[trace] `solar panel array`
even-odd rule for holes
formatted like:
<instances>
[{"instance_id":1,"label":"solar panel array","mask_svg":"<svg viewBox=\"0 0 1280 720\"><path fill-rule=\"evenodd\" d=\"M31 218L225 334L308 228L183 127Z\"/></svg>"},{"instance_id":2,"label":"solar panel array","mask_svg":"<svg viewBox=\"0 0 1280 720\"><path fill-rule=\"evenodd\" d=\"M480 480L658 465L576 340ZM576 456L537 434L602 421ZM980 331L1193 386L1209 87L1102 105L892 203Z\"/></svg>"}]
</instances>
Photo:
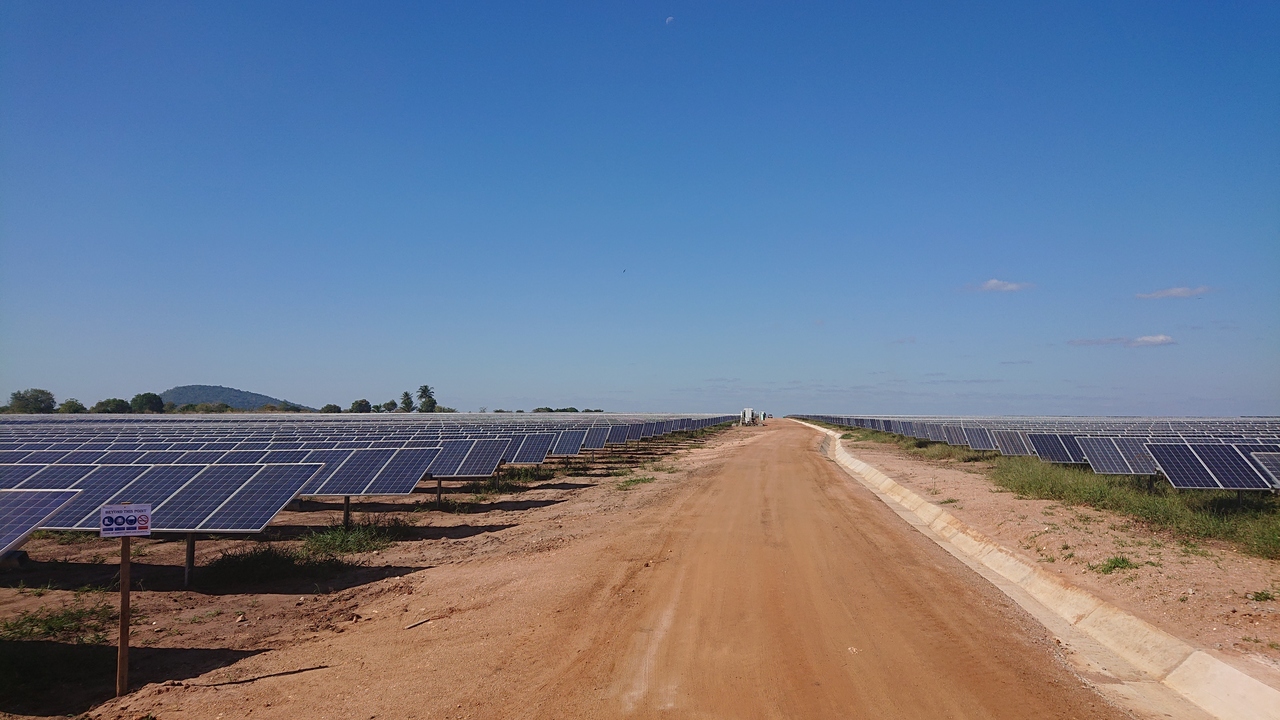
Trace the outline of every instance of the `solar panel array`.
<instances>
[{"instance_id":1,"label":"solar panel array","mask_svg":"<svg viewBox=\"0 0 1280 720\"><path fill-rule=\"evenodd\" d=\"M728 415L594 415L542 414L521 416L408 414L366 415L275 414L103 416L16 415L0 418L0 491L70 491L74 497L39 518L39 528L88 531L98 527L98 508L107 503L151 503L153 532L259 533L294 497L410 494L422 478L488 477L503 463L539 464L551 456L568 456L627 442L633 433L646 437L713 426L736 418Z\"/></svg>"},{"instance_id":2,"label":"solar panel array","mask_svg":"<svg viewBox=\"0 0 1280 720\"><path fill-rule=\"evenodd\" d=\"M982 450L995 450L1005 455L1034 455L1047 462L1066 464L1088 464L1095 474L1162 475L1175 487L1185 489L1280 490L1280 474L1275 458L1280 457L1280 420L1265 418L1125 418L1039 417L858 416L796 415L803 419L817 420L841 426L872 429Z\"/></svg>"}]
</instances>

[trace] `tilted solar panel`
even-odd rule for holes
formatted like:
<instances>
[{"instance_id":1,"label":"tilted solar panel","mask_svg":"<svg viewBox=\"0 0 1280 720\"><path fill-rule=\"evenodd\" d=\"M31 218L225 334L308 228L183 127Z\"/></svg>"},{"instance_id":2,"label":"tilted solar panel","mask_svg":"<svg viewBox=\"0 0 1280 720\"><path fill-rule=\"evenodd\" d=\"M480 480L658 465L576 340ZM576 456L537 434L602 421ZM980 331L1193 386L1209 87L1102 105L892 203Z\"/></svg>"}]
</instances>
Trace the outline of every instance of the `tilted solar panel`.
<instances>
[{"instance_id":1,"label":"tilted solar panel","mask_svg":"<svg viewBox=\"0 0 1280 720\"><path fill-rule=\"evenodd\" d=\"M1174 487L1192 489L1219 489L1220 485L1188 445L1167 443L1149 443L1145 446L1164 475Z\"/></svg>"},{"instance_id":2,"label":"tilted solar panel","mask_svg":"<svg viewBox=\"0 0 1280 720\"><path fill-rule=\"evenodd\" d=\"M368 449L353 451L349 457L313 494L318 495L345 496L362 494L365 488L378 474L396 452L389 449ZM333 452L335 451L310 451L316 453Z\"/></svg>"},{"instance_id":3,"label":"tilted solar panel","mask_svg":"<svg viewBox=\"0 0 1280 720\"><path fill-rule=\"evenodd\" d=\"M410 494L427 472L428 468L441 452L441 448L407 448L399 450L362 494L375 495Z\"/></svg>"},{"instance_id":4,"label":"tilted solar panel","mask_svg":"<svg viewBox=\"0 0 1280 720\"><path fill-rule=\"evenodd\" d=\"M321 464L294 464L290 465L268 465L263 467L244 484L210 513L198 522L197 529L207 532L260 532L298 493L301 488L319 468Z\"/></svg>"},{"instance_id":5,"label":"tilted solar panel","mask_svg":"<svg viewBox=\"0 0 1280 720\"><path fill-rule=\"evenodd\" d=\"M459 477L487 477L493 474L499 465L509 441L505 439L485 439L477 441L474 447L459 468L456 474Z\"/></svg>"},{"instance_id":6,"label":"tilted solar panel","mask_svg":"<svg viewBox=\"0 0 1280 720\"><path fill-rule=\"evenodd\" d=\"M1191 448L1222 486L1229 489L1268 489L1272 486L1269 481L1260 475L1246 459L1231 445L1213 444L1192 444Z\"/></svg>"},{"instance_id":7,"label":"tilted solar panel","mask_svg":"<svg viewBox=\"0 0 1280 720\"><path fill-rule=\"evenodd\" d=\"M582 430L565 430L560 433L552 450L548 455L555 456L570 456L579 454L586 432Z\"/></svg>"},{"instance_id":8,"label":"tilted solar panel","mask_svg":"<svg viewBox=\"0 0 1280 720\"><path fill-rule=\"evenodd\" d=\"M999 451L1004 455L1011 456L1026 456L1032 454L1025 444L1022 438L1016 431L1004 430L998 430L993 433L995 442Z\"/></svg>"},{"instance_id":9,"label":"tilted solar panel","mask_svg":"<svg viewBox=\"0 0 1280 720\"><path fill-rule=\"evenodd\" d=\"M599 450L605 447L610 428L606 426L593 427L588 429L582 444L582 449L589 450Z\"/></svg>"},{"instance_id":10,"label":"tilted solar panel","mask_svg":"<svg viewBox=\"0 0 1280 720\"><path fill-rule=\"evenodd\" d=\"M453 477L457 475L457 471L476 442L475 440L444 440L442 444L442 451L429 467L430 474L434 477Z\"/></svg>"},{"instance_id":11,"label":"tilted solar panel","mask_svg":"<svg viewBox=\"0 0 1280 720\"><path fill-rule=\"evenodd\" d=\"M92 514L95 528L98 523L98 509L114 494L148 470L146 466L103 466L96 469L77 483L75 488L81 491L74 500L65 506L47 520L42 526L50 528L73 529L82 520Z\"/></svg>"},{"instance_id":12,"label":"tilted solar panel","mask_svg":"<svg viewBox=\"0 0 1280 720\"><path fill-rule=\"evenodd\" d=\"M1270 477L1274 486L1280 487L1280 452L1264 452L1254 451L1251 455Z\"/></svg>"},{"instance_id":13,"label":"tilted solar panel","mask_svg":"<svg viewBox=\"0 0 1280 720\"><path fill-rule=\"evenodd\" d=\"M0 491L0 558L20 545L26 537L61 507L72 500L79 491L73 490L22 490L6 489Z\"/></svg>"},{"instance_id":14,"label":"tilted solar panel","mask_svg":"<svg viewBox=\"0 0 1280 720\"><path fill-rule=\"evenodd\" d=\"M629 427L625 425L612 425L607 436L606 444L612 445L619 444L624 444L627 440Z\"/></svg>"},{"instance_id":15,"label":"tilted solar panel","mask_svg":"<svg viewBox=\"0 0 1280 720\"><path fill-rule=\"evenodd\" d=\"M1065 449L1069 458L1071 463L1086 463L1086 458L1075 437L1069 434L1059 434L1058 437Z\"/></svg>"},{"instance_id":16,"label":"tilted solar panel","mask_svg":"<svg viewBox=\"0 0 1280 720\"><path fill-rule=\"evenodd\" d=\"M997 446L990 432L984 428L970 427L963 428L967 444L974 450L997 450Z\"/></svg>"},{"instance_id":17,"label":"tilted solar panel","mask_svg":"<svg viewBox=\"0 0 1280 720\"><path fill-rule=\"evenodd\" d=\"M1069 464L1073 462L1057 434L1044 434L1032 433L1027 435L1028 440L1038 456L1043 460L1050 462L1062 464Z\"/></svg>"},{"instance_id":18,"label":"tilted solar panel","mask_svg":"<svg viewBox=\"0 0 1280 720\"><path fill-rule=\"evenodd\" d=\"M1146 438L1117 437L1113 438L1113 442L1132 470L1134 474L1145 475L1154 475L1157 471L1156 463L1145 447Z\"/></svg>"},{"instance_id":19,"label":"tilted solar panel","mask_svg":"<svg viewBox=\"0 0 1280 720\"><path fill-rule=\"evenodd\" d=\"M528 435L512 462L516 464L537 464L544 461L556 437L555 433L537 433Z\"/></svg>"},{"instance_id":20,"label":"tilted solar panel","mask_svg":"<svg viewBox=\"0 0 1280 720\"><path fill-rule=\"evenodd\" d=\"M206 467L184 487L152 509L152 530L162 528L179 531L195 531L203 521L234 493L249 481L263 467L258 465L214 465Z\"/></svg>"},{"instance_id":21,"label":"tilted solar panel","mask_svg":"<svg viewBox=\"0 0 1280 720\"><path fill-rule=\"evenodd\" d=\"M1087 437L1079 437L1077 440L1093 472L1097 474L1114 474L1125 475L1134 474L1128 464L1115 445L1111 438Z\"/></svg>"}]
</instances>

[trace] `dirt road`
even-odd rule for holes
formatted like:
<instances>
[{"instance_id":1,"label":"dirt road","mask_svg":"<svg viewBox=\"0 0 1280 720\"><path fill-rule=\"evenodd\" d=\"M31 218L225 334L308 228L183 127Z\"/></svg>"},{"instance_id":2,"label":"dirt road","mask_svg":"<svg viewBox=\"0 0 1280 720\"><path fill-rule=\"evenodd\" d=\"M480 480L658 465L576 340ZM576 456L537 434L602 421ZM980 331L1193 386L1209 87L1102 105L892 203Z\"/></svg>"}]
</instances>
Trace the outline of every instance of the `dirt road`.
<instances>
[{"instance_id":1,"label":"dirt road","mask_svg":"<svg viewBox=\"0 0 1280 720\"><path fill-rule=\"evenodd\" d=\"M519 718L681 717L686 718L1122 718L1059 663L1043 630L992 587L898 518L819 453L820 435L792 422L776 421L766 428L743 428L712 463L677 481L638 487L624 508L587 517L571 541L524 555L455 563L370 587L349 629L244 660L227 671L177 687L149 687L122 704L105 705L103 715L127 717L150 711L158 717ZM408 630L405 625L428 616L440 618Z\"/></svg>"}]
</instances>

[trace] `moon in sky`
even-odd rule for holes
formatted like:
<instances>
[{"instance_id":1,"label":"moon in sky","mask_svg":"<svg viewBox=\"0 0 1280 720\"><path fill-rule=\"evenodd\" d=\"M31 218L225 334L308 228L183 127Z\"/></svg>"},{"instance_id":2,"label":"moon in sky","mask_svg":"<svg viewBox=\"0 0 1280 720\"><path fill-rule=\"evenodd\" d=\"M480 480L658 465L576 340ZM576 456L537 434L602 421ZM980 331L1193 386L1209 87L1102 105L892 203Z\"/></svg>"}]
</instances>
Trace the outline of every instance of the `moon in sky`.
<instances>
[{"instance_id":1,"label":"moon in sky","mask_svg":"<svg viewBox=\"0 0 1280 720\"><path fill-rule=\"evenodd\" d=\"M666 18L665 22L668 26L674 22L674 16L670 16Z\"/></svg>"}]
</instances>

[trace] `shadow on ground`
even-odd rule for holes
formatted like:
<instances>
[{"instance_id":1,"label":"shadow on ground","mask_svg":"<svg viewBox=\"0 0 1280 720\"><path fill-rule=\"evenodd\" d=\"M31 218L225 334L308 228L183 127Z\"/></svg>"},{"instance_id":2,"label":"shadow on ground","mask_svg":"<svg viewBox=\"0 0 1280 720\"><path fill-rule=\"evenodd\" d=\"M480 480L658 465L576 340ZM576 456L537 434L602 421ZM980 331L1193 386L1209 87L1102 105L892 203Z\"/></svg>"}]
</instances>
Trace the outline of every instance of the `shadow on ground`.
<instances>
[{"instance_id":1,"label":"shadow on ground","mask_svg":"<svg viewBox=\"0 0 1280 720\"><path fill-rule=\"evenodd\" d=\"M64 716L82 713L115 696L116 652L115 646L58 643L50 641L0 641L0 712L35 716ZM188 679L231 664L262 651L201 648L138 648L130 648L130 687L135 689L149 683Z\"/></svg>"}]
</instances>

